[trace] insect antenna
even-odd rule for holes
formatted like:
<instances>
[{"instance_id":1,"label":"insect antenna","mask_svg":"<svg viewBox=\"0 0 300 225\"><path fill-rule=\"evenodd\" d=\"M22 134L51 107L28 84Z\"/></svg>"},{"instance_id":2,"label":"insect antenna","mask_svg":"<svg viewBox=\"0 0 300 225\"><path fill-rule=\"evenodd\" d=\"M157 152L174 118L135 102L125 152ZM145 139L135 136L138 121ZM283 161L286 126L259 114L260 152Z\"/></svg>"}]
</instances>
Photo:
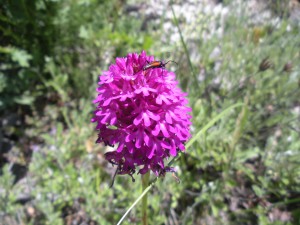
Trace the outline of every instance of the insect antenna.
<instances>
[{"instance_id":1,"label":"insect antenna","mask_svg":"<svg viewBox=\"0 0 300 225\"><path fill-rule=\"evenodd\" d=\"M176 64L178 67L178 63L172 60L168 60L164 65L164 66L170 62L172 62Z\"/></svg>"}]
</instances>

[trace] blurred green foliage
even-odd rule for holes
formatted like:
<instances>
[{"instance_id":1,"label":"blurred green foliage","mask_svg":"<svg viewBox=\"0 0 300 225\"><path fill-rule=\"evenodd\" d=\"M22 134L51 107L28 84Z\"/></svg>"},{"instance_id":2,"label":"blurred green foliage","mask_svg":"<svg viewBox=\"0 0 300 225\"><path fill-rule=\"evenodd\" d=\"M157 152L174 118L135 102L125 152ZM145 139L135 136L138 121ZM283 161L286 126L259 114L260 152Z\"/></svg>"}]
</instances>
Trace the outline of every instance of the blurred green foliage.
<instances>
[{"instance_id":1,"label":"blurred green foliage","mask_svg":"<svg viewBox=\"0 0 300 225\"><path fill-rule=\"evenodd\" d=\"M167 49L166 44L158 41L165 31L159 26L144 28L143 21L126 11L127 3L121 0L88 0L72 1L48 0L14 1L2 0L0 7L0 106L2 123L0 135L1 146L0 207L0 224L73 224L116 224L129 206L141 193L141 184L138 178L134 184L129 177L117 177L113 188L109 188L114 169L104 159L105 146L93 144L96 139L93 125L89 123L93 109L91 100L95 95L98 75L110 65L116 56L125 56L128 52L155 49L161 54L160 49ZM178 161L178 175L182 181L179 185L169 174L156 184L149 197L149 224L205 224L300 224L300 138L299 116L300 44L299 26L283 18L278 24L252 25L248 16L230 17L225 20L224 36L214 36L205 42L199 39L194 50L202 56L196 60L192 59L194 72L202 79L197 86L189 68L183 48L175 47L173 59L181 63L176 73L182 86L189 94L190 104L193 109L193 128L194 134L224 109L238 102L244 103L244 107L237 108L206 132ZM140 208L136 207L131 213L124 224L140 224ZM21 120L21 124L10 122L8 115L14 115ZM4 147L8 138L11 146L7 152ZM23 176L18 168L26 168ZM211 54L218 49L220 54Z\"/></svg>"},{"instance_id":2,"label":"blurred green foliage","mask_svg":"<svg viewBox=\"0 0 300 225\"><path fill-rule=\"evenodd\" d=\"M152 37L142 32L135 32L141 25L141 21L122 15L123 2L119 0L109 1L102 0L96 1L67 1L39 0L24 2L11 1L3 0L0 8L1 12L0 26L1 30L0 48L1 66L0 71L1 87L0 108L13 107L17 104L30 105L38 98L53 90L57 91L64 101L70 100L69 95L76 98L90 96L91 83L96 80L96 76L99 72L99 66L103 66L112 61L116 55L124 55L129 51L144 49L149 49Z\"/></svg>"}]
</instances>

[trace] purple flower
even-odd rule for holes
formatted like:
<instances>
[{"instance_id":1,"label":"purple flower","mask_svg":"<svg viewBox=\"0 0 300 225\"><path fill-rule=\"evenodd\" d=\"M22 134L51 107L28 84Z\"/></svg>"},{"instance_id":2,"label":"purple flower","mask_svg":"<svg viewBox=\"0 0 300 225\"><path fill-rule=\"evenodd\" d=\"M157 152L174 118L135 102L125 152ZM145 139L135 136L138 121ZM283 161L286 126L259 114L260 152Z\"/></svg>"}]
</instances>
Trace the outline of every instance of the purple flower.
<instances>
[{"instance_id":1,"label":"purple flower","mask_svg":"<svg viewBox=\"0 0 300 225\"><path fill-rule=\"evenodd\" d=\"M189 128L191 124L190 108L186 106L188 102L185 95L177 86L178 83L175 78L175 74L163 68L151 68L143 71L143 67L154 60L154 56L147 56L145 50L139 55L136 53L130 53L124 58L117 58L116 63L110 66L108 71L104 71L100 78L98 89L97 87L98 97L92 102L98 106L91 121L97 123L96 130L100 131L96 142L111 146L117 145L116 150L105 154L106 159L113 164L118 165L118 174L128 174L132 176L135 172L137 167L139 167L139 173L144 174L151 170L158 176L173 170L164 166L164 159L172 156L176 156L179 151L185 151L184 143L189 139L190 135Z\"/></svg>"}]
</instances>

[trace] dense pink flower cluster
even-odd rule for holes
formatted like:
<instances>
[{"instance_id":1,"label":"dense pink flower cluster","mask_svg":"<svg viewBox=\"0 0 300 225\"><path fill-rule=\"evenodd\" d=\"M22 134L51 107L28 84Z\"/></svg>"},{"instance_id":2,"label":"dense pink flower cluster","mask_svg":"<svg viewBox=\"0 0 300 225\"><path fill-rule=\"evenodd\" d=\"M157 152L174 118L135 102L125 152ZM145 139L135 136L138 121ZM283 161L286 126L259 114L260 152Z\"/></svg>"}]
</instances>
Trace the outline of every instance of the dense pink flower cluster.
<instances>
[{"instance_id":1,"label":"dense pink flower cluster","mask_svg":"<svg viewBox=\"0 0 300 225\"><path fill-rule=\"evenodd\" d=\"M116 63L111 65L108 71L104 71L100 78L99 86L97 89L98 97L92 102L98 106L91 121L97 123L96 128L99 132L97 143L103 143L110 146L118 145L117 149L104 155L108 161L118 166L118 174L127 174L131 175L135 173L137 167L139 167L139 173L144 174L151 170L158 176L173 169L164 167L164 159L172 156L176 156L179 151L185 151L184 143L189 139L190 135L191 115L188 113L192 110L186 106L188 102L185 95L177 86L178 83L175 78L175 74L163 68L151 68L143 71L144 66L153 61L154 56L147 56L144 50L140 55L136 53L130 53L124 58L117 58Z\"/></svg>"}]
</instances>

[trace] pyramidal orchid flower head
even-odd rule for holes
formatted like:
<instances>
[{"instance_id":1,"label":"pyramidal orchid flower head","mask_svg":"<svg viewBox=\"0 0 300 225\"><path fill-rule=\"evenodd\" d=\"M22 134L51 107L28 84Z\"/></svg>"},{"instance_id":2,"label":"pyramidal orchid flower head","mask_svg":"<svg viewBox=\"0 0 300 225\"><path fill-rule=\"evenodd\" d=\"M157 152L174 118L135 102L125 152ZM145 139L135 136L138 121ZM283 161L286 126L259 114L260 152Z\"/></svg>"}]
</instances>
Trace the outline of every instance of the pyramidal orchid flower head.
<instances>
[{"instance_id":1,"label":"pyramidal orchid flower head","mask_svg":"<svg viewBox=\"0 0 300 225\"><path fill-rule=\"evenodd\" d=\"M97 89L98 95L93 102L97 107L91 121L97 123L96 130L100 131L96 142L111 146L117 146L116 150L106 153L105 158L113 164L118 165L118 174L128 174L131 176L139 169L138 173L144 174L151 170L158 176L162 175L173 169L165 167L164 162L166 158L175 157L179 151L185 151L184 143L189 139L190 135L191 115L188 113L192 110L187 106L186 94L179 89L174 73L170 72L163 68L154 68L144 69L145 65L154 60L154 56L147 56L145 51L142 51L140 55L136 53L129 53L125 58L116 58L116 62L110 66L108 71L104 71L100 77L99 85Z\"/></svg>"}]
</instances>

